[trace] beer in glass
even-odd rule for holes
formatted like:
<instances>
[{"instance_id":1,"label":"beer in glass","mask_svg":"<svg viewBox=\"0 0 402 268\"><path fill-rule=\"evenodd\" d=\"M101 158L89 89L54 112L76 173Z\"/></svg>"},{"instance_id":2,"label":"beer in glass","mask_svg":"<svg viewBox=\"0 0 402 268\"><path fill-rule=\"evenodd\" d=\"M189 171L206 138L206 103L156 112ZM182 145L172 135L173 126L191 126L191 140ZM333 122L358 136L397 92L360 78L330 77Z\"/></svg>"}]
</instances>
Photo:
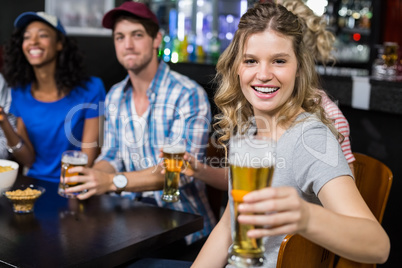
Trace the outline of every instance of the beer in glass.
<instances>
[{"instance_id":1,"label":"beer in glass","mask_svg":"<svg viewBox=\"0 0 402 268\"><path fill-rule=\"evenodd\" d=\"M231 139L229 150L230 177L231 183L230 191L232 197L230 201L232 217L231 217L234 222L234 227L232 235L233 239L233 244L229 253L229 263L237 267L255 267L264 266L264 248L262 238L251 238L247 236L247 232L258 227L247 224L240 224L237 220L239 214L237 208L239 204L243 202L243 196L250 192L267 187L271 185L274 171L275 143L270 139L262 137L255 137L237 136Z\"/></svg>"},{"instance_id":2,"label":"beer in glass","mask_svg":"<svg viewBox=\"0 0 402 268\"><path fill-rule=\"evenodd\" d=\"M166 202L175 202L179 201L180 197L179 186L180 179L180 175L184 162L183 158L185 151L185 140L174 140L167 138L164 145L163 150L165 173L164 189L163 190L162 200Z\"/></svg>"},{"instance_id":3,"label":"beer in glass","mask_svg":"<svg viewBox=\"0 0 402 268\"><path fill-rule=\"evenodd\" d=\"M398 43L394 42L385 42L384 45L384 53L383 58L385 63L387 67L392 67L396 65L398 57Z\"/></svg>"},{"instance_id":4,"label":"beer in glass","mask_svg":"<svg viewBox=\"0 0 402 268\"><path fill-rule=\"evenodd\" d=\"M78 183L65 183L65 178L80 175L77 173L69 173L68 170L74 167L81 166L86 166L88 162L88 155L83 152L76 150L65 151L62 155L61 164L61 180L59 184L58 193L61 196L68 198L75 198L81 192L69 193L65 193L65 189L78 185Z\"/></svg>"}]
</instances>

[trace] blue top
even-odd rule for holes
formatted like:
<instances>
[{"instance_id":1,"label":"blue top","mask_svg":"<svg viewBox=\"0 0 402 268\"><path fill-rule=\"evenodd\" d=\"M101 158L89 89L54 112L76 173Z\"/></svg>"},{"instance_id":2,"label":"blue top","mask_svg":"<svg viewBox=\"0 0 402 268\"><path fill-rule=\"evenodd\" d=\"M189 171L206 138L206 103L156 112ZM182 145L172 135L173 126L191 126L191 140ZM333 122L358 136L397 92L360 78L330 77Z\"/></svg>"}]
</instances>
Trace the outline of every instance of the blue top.
<instances>
[{"instance_id":1,"label":"blue top","mask_svg":"<svg viewBox=\"0 0 402 268\"><path fill-rule=\"evenodd\" d=\"M142 170L158 164L160 151L163 145L164 137L183 138L187 141L187 151L202 160L208 142L209 128L211 121L210 106L206 92L202 87L187 77L170 70L169 66L161 60L156 74L147 91L149 102L148 110L139 119L135 116L137 112L133 108L134 104L131 83L128 76L122 81L113 86L107 94L105 102L105 111L104 140L101 154L96 161L108 161L118 172ZM193 233L185 238L189 243L209 234L215 224L215 220L206 195L205 184L201 181L181 174L180 183L180 196L181 202L166 203L161 200L162 191L154 191L153 195L158 205L182 211L204 215L204 229L200 232Z\"/></svg>"},{"instance_id":2,"label":"blue top","mask_svg":"<svg viewBox=\"0 0 402 268\"><path fill-rule=\"evenodd\" d=\"M103 115L103 108L99 106L102 105L105 98L105 89L102 80L96 77L92 77L86 84L86 88L78 87L73 89L68 95L57 101L53 102L42 102L35 99L31 93L31 85L12 89L12 101L10 110L17 118L21 118L25 125L30 140L34 148L35 154L35 161L29 169L27 175L34 178L54 182L60 182L60 171L61 155L64 151L76 149L80 151L85 119L93 118Z\"/></svg>"}]
</instances>

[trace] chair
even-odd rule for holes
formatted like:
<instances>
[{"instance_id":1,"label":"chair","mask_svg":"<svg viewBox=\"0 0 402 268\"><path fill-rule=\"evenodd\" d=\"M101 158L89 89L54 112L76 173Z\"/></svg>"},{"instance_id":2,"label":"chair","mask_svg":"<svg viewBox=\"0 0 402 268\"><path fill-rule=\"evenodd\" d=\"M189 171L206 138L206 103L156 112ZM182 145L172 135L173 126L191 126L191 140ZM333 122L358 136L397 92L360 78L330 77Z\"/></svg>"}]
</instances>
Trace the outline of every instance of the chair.
<instances>
[{"instance_id":1,"label":"chair","mask_svg":"<svg viewBox=\"0 0 402 268\"><path fill-rule=\"evenodd\" d=\"M333 253L318 245L297 234L287 235L282 242L279 251L278 257L277 264L276 268L297 268L301 267L318 268L325 268L332 267L335 255Z\"/></svg>"},{"instance_id":2,"label":"chair","mask_svg":"<svg viewBox=\"0 0 402 268\"><path fill-rule=\"evenodd\" d=\"M385 164L374 158L360 153L354 153L356 160L354 163L355 181L358 188L363 198L379 222L381 223L383 218L389 195L393 179L393 175L392 172Z\"/></svg>"},{"instance_id":3,"label":"chair","mask_svg":"<svg viewBox=\"0 0 402 268\"><path fill-rule=\"evenodd\" d=\"M299 235L287 235L282 242L279 250L277 268L308 267L324 267L347 268L375 268L377 264L366 264L354 262L344 258L335 255L324 248L306 239ZM354 153L356 160L354 164L355 182L363 198L379 222L381 223L383 218L393 179L393 175L390 169L384 164L375 158L359 153Z\"/></svg>"},{"instance_id":4,"label":"chair","mask_svg":"<svg viewBox=\"0 0 402 268\"><path fill-rule=\"evenodd\" d=\"M356 160L354 163L355 181L358 188L363 198L374 215L380 223L382 222L393 179L393 175L390 169L385 164L374 158L360 153L354 153ZM366 264L354 262L340 257L335 267L338 268L375 268L377 264Z\"/></svg>"}]
</instances>

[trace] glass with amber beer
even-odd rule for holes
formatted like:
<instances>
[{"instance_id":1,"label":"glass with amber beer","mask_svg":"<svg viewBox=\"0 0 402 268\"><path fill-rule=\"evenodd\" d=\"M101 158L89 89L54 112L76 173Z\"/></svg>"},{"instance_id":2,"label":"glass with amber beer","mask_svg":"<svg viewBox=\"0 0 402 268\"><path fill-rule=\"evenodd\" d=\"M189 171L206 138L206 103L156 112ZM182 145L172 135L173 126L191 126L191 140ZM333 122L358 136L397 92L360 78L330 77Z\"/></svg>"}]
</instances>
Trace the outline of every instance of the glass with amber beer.
<instances>
[{"instance_id":1,"label":"glass with amber beer","mask_svg":"<svg viewBox=\"0 0 402 268\"><path fill-rule=\"evenodd\" d=\"M240 224L237 220L239 214L237 208L239 204L243 202L243 196L250 192L267 187L271 186L274 171L275 161L275 143L270 139L265 137L249 136L236 136L230 140L229 148L230 184L230 189L231 197L230 201L231 211L231 217L234 224L232 231L233 244L229 252L228 262L235 267L261 267L265 265L263 239L261 238L251 238L247 236L247 232L259 227L247 224Z\"/></svg>"},{"instance_id":2,"label":"glass with amber beer","mask_svg":"<svg viewBox=\"0 0 402 268\"><path fill-rule=\"evenodd\" d=\"M396 65L398 57L398 43L394 42L385 42L384 45L384 53L383 58L385 63L387 67L391 67Z\"/></svg>"},{"instance_id":3,"label":"glass with amber beer","mask_svg":"<svg viewBox=\"0 0 402 268\"><path fill-rule=\"evenodd\" d=\"M181 139L176 139L166 138L163 148L163 153L165 172L165 176L164 187L162 196L162 200L166 202L176 202L180 200L180 193L179 189L180 175L184 162L183 157L185 153L185 140Z\"/></svg>"},{"instance_id":4,"label":"glass with amber beer","mask_svg":"<svg viewBox=\"0 0 402 268\"><path fill-rule=\"evenodd\" d=\"M384 45L384 51L383 58L385 65L385 73L387 77L387 79L393 80L396 76L397 72L398 52L398 47L399 49L398 43L394 42L385 42Z\"/></svg>"},{"instance_id":5,"label":"glass with amber beer","mask_svg":"<svg viewBox=\"0 0 402 268\"><path fill-rule=\"evenodd\" d=\"M74 167L81 166L86 166L88 162L88 157L86 153L76 150L69 150L62 153L61 166L61 180L59 184L58 193L61 196L68 198L75 198L81 192L69 193L65 193L65 189L74 186L78 185L78 183L65 183L65 178L80 175L77 173L69 173L68 170Z\"/></svg>"}]
</instances>

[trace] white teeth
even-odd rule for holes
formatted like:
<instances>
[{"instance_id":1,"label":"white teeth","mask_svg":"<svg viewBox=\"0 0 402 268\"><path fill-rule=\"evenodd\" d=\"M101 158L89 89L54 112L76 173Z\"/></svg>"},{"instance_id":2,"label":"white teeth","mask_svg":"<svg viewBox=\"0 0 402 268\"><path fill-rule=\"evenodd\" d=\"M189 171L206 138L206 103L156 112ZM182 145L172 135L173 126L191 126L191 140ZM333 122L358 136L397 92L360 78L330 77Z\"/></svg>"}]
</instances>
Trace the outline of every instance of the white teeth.
<instances>
[{"instance_id":1,"label":"white teeth","mask_svg":"<svg viewBox=\"0 0 402 268\"><path fill-rule=\"evenodd\" d=\"M265 93L272 93L278 90L280 88L274 87L254 87L254 89L260 92Z\"/></svg>"},{"instance_id":2,"label":"white teeth","mask_svg":"<svg viewBox=\"0 0 402 268\"><path fill-rule=\"evenodd\" d=\"M28 52L32 55L38 55L42 53L42 50L38 49L33 49Z\"/></svg>"}]
</instances>

